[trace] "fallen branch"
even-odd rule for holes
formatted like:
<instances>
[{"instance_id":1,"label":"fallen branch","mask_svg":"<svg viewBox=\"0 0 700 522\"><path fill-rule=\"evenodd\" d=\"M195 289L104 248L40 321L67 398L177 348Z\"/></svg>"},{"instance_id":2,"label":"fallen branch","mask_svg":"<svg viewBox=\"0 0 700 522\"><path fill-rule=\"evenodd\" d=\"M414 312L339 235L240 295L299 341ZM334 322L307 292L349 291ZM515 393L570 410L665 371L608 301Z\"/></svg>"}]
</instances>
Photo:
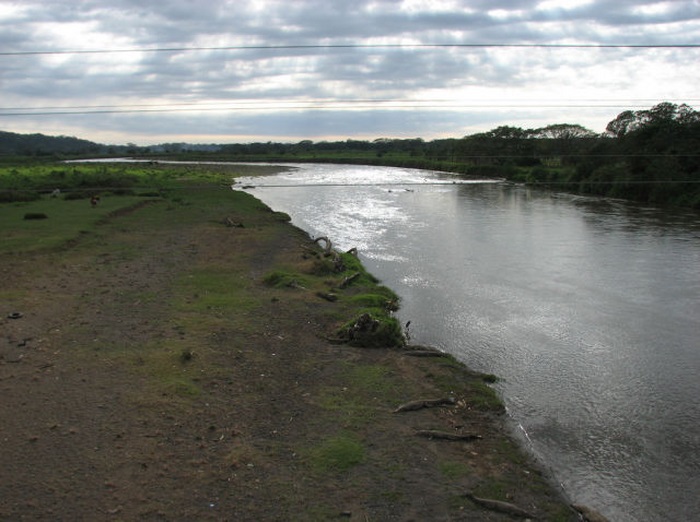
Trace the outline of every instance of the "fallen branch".
<instances>
[{"instance_id":1,"label":"fallen branch","mask_svg":"<svg viewBox=\"0 0 700 522\"><path fill-rule=\"evenodd\" d=\"M446 357L447 355L446 353L435 350L406 350L403 354L408 356L421 357Z\"/></svg>"},{"instance_id":2,"label":"fallen branch","mask_svg":"<svg viewBox=\"0 0 700 522\"><path fill-rule=\"evenodd\" d=\"M470 493L466 493L465 496L477 504L488 509L515 516L526 518L536 518L534 515L523 509L513 504L507 502L491 499L477 497Z\"/></svg>"},{"instance_id":3,"label":"fallen branch","mask_svg":"<svg viewBox=\"0 0 700 522\"><path fill-rule=\"evenodd\" d=\"M223 222L224 225L228 227L239 228L244 228L244 226L242 223L234 221L229 217L226 217Z\"/></svg>"},{"instance_id":4,"label":"fallen branch","mask_svg":"<svg viewBox=\"0 0 700 522\"><path fill-rule=\"evenodd\" d=\"M464 434L434 430L417 430L416 435L425 437L431 439L438 439L452 441L465 441L467 442L483 438L479 435L469 434Z\"/></svg>"},{"instance_id":5,"label":"fallen branch","mask_svg":"<svg viewBox=\"0 0 700 522\"><path fill-rule=\"evenodd\" d=\"M338 273L344 272L346 269L345 265L342 259L338 253L334 251L333 258L334 270Z\"/></svg>"},{"instance_id":6,"label":"fallen branch","mask_svg":"<svg viewBox=\"0 0 700 522\"><path fill-rule=\"evenodd\" d=\"M332 250L332 244L329 238L325 236L322 236L315 239L313 243L317 243L320 241L324 241L325 245L324 251L325 250L325 255L330 255L330 254Z\"/></svg>"},{"instance_id":7,"label":"fallen branch","mask_svg":"<svg viewBox=\"0 0 700 522\"><path fill-rule=\"evenodd\" d=\"M351 284L355 279L359 278L361 274L357 272L353 274L344 278L344 279L340 285L340 288L345 288Z\"/></svg>"},{"instance_id":8,"label":"fallen branch","mask_svg":"<svg viewBox=\"0 0 700 522\"><path fill-rule=\"evenodd\" d=\"M435 407L445 405L454 405L456 401L451 396L446 398L416 400L401 405L393 412L396 413L419 410L425 408Z\"/></svg>"},{"instance_id":9,"label":"fallen branch","mask_svg":"<svg viewBox=\"0 0 700 522\"><path fill-rule=\"evenodd\" d=\"M330 302L334 302L338 300L338 296L336 294L332 293L328 293L320 292L320 291L316 293L317 296L326 300Z\"/></svg>"}]
</instances>

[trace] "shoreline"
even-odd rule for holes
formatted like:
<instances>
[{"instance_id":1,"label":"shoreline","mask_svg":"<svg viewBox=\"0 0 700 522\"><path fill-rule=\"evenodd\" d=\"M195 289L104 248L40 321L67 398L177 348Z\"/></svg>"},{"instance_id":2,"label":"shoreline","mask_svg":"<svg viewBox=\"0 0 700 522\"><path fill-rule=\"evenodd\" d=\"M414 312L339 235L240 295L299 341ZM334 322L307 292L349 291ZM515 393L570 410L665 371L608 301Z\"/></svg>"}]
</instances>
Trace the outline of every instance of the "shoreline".
<instances>
[{"instance_id":1,"label":"shoreline","mask_svg":"<svg viewBox=\"0 0 700 522\"><path fill-rule=\"evenodd\" d=\"M501 405L483 377L450 357L410 357L406 348L367 348L328 342L346 324L377 305L377 283L368 275L360 283L338 288L348 274L329 272L321 249L301 230L248 194L222 194L222 188L189 190L185 187L160 200L109 215L96 229L67 246L45 252L3 255L3 296L9 311L23 312L20 319L1 318L5 336L0 349L0 379L6 399L0 410L4 443L0 518L80 518L91 512L111 518L310 520L386 520L391 519L508 520L516 508L546 521L579 519L505 426ZM332 290L339 297L334 303L318 296ZM287 276L285 284L274 283L271 274Z\"/></svg>"}]
</instances>

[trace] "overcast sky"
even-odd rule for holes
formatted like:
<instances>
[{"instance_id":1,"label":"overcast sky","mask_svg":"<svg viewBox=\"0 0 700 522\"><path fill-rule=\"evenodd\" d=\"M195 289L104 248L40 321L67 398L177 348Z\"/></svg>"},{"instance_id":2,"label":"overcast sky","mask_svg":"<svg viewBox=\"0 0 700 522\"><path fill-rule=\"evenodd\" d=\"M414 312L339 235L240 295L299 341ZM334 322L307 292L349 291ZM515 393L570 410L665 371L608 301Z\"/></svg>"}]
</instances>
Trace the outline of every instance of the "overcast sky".
<instances>
[{"instance_id":1,"label":"overcast sky","mask_svg":"<svg viewBox=\"0 0 700 522\"><path fill-rule=\"evenodd\" d=\"M600 133L622 110L647 108L663 101L700 106L700 47L686 47L700 44L700 0L248 0L92 0L0 1L0 131L69 135L111 144L133 142L140 145L183 141L203 143L355 139L460 137L504 125L535 128L557 123L576 123ZM67 51L120 51L71 53Z\"/></svg>"}]
</instances>

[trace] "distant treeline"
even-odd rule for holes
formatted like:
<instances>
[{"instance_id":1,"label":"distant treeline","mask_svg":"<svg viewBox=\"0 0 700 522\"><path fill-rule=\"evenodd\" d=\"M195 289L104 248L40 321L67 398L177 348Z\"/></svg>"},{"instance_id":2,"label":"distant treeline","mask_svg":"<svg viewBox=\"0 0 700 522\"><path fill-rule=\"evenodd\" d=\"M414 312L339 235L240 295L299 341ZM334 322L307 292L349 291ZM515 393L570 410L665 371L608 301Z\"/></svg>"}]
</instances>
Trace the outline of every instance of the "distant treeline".
<instances>
[{"instance_id":1,"label":"distant treeline","mask_svg":"<svg viewBox=\"0 0 700 522\"><path fill-rule=\"evenodd\" d=\"M440 139L427 142L421 139L379 139L372 141L313 142L306 140L295 144L267 143L235 144L222 146L217 155L230 160L242 160L338 162L401 166L449 171L468 176L495 177L572 192L629 199L646 203L700 208L700 113L685 105L662 103L648 110L624 111L609 123L604 134L597 134L577 124L558 124L536 129L502 126L487 132L456 139Z\"/></svg>"},{"instance_id":2,"label":"distant treeline","mask_svg":"<svg viewBox=\"0 0 700 522\"><path fill-rule=\"evenodd\" d=\"M125 147L96 146L104 148L98 152L76 149L72 154L137 154L155 158L164 157L188 159L243 161L326 162L399 166L447 171L467 176L494 177L572 192L624 198L659 205L671 205L700 208L700 114L688 106L665 102L646 110L624 111L608 124L605 133L597 134L577 124L556 124L537 129L502 126L487 132L457 138L426 141L420 138L406 139L379 138L373 141L351 140L328 142L301 141L297 143L256 143L212 145L163 144L156 147L140 147L130 144ZM7 153L3 143L5 133L0 133L0 153ZM77 141L76 146L91 143L63 137L55 139Z\"/></svg>"}]
</instances>

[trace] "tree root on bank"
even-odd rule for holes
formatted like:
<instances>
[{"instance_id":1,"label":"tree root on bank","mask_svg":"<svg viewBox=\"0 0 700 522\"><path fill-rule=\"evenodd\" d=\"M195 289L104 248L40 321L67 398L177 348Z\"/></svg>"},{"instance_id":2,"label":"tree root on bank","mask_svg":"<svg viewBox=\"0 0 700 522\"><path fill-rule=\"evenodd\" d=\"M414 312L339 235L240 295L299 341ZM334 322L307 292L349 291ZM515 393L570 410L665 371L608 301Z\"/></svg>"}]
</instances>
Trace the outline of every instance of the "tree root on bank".
<instances>
[{"instance_id":1,"label":"tree root on bank","mask_svg":"<svg viewBox=\"0 0 700 522\"><path fill-rule=\"evenodd\" d=\"M436 350L428 349L422 350L424 349L410 349L403 352L403 355L418 357L447 357L449 354Z\"/></svg>"},{"instance_id":2,"label":"tree root on bank","mask_svg":"<svg viewBox=\"0 0 700 522\"><path fill-rule=\"evenodd\" d=\"M361 273L357 272L353 274L344 278L339 287L343 289L349 286L353 281L360 277Z\"/></svg>"},{"instance_id":3,"label":"tree root on bank","mask_svg":"<svg viewBox=\"0 0 700 522\"><path fill-rule=\"evenodd\" d=\"M536 518L533 514L513 504L507 502L491 499L477 497L470 493L466 493L465 496L478 505L491 510L519 517L532 519Z\"/></svg>"},{"instance_id":4,"label":"tree root on bank","mask_svg":"<svg viewBox=\"0 0 700 522\"><path fill-rule=\"evenodd\" d=\"M331 292L326 293L324 292L317 292L316 294L317 296L330 302L336 302L338 299L338 295Z\"/></svg>"},{"instance_id":5,"label":"tree root on bank","mask_svg":"<svg viewBox=\"0 0 700 522\"><path fill-rule=\"evenodd\" d=\"M429 399L424 399L412 401L401 405L393 412L395 413L399 413L403 412L420 410L420 409L445 405L454 405L456 402L453 397L445 397L447 398Z\"/></svg>"},{"instance_id":6,"label":"tree root on bank","mask_svg":"<svg viewBox=\"0 0 700 522\"><path fill-rule=\"evenodd\" d=\"M317 238L312 241L318 245L319 241L324 241L325 245L324 251L325 255L330 255L332 252L332 244L329 238L325 236L322 236Z\"/></svg>"},{"instance_id":7,"label":"tree root on bank","mask_svg":"<svg viewBox=\"0 0 700 522\"><path fill-rule=\"evenodd\" d=\"M230 228L244 228L244 226L242 223L234 221L229 217L226 217L223 221L224 225Z\"/></svg>"},{"instance_id":8,"label":"tree root on bank","mask_svg":"<svg viewBox=\"0 0 700 522\"><path fill-rule=\"evenodd\" d=\"M469 442L475 440L482 439L481 435L455 433L436 430L417 430L416 435L425 437L431 439L437 439L451 441L462 441Z\"/></svg>"},{"instance_id":9,"label":"tree root on bank","mask_svg":"<svg viewBox=\"0 0 700 522\"><path fill-rule=\"evenodd\" d=\"M379 326L379 321L375 320L369 313L365 313L360 316L352 326L348 329L347 334L349 339L351 340L356 338L358 334L362 334L369 333L376 331Z\"/></svg>"}]
</instances>

